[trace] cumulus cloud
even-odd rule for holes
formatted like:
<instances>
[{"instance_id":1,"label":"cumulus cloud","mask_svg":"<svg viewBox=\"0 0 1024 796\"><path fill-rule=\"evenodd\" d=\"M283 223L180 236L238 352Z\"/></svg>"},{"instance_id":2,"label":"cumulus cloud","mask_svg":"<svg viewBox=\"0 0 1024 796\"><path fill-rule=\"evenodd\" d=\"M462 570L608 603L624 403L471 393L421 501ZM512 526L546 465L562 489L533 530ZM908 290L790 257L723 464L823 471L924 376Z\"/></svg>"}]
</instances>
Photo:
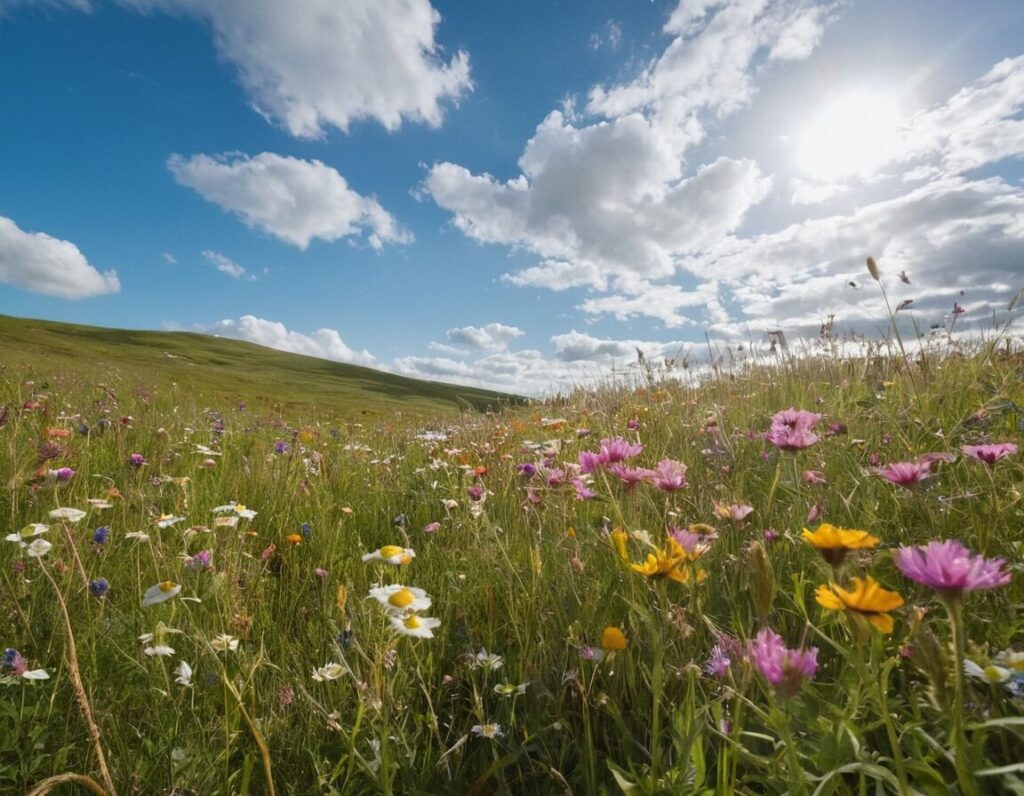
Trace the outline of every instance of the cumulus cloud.
<instances>
[{"instance_id":1,"label":"cumulus cloud","mask_svg":"<svg viewBox=\"0 0 1024 796\"><path fill-rule=\"evenodd\" d=\"M681 341L658 342L629 339L620 340L595 337L587 334L578 332L574 329L568 333L552 336L551 341L555 349L555 356L560 360L567 362L596 362L607 363L614 360L635 360L641 352L648 359L662 357L674 358L690 349L692 344Z\"/></svg>"},{"instance_id":2,"label":"cumulus cloud","mask_svg":"<svg viewBox=\"0 0 1024 796\"><path fill-rule=\"evenodd\" d=\"M511 342L525 333L519 328L498 323L491 323L482 327L468 326L449 329L446 334L451 342L473 349L482 350L505 350Z\"/></svg>"},{"instance_id":3,"label":"cumulus cloud","mask_svg":"<svg viewBox=\"0 0 1024 796\"><path fill-rule=\"evenodd\" d=\"M200 154L188 158L175 154L168 159L168 167L178 182L197 191L204 198L238 217L250 227L265 231L285 242L305 250L313 239L330 241L366 233L369 245L379 249L384 243L409 243L413 237L372 197L365 197L351 189L343 176L334 169L317 160L305 160L265 152L253 157L238 153L211 156Z\"/></svg>"},{"instance_id":4,"label":"cumulus cloud","mask_svg":"<svg viewBox=\"0 0 1024 796\"><path fill-rule=\"evenodd\" d=\"M68 299L78 299L119 292L120 283L115 270L101 272L91 265L75 244L40 232L28 232L21 230L13 220L0 216L0 281L27 291Z\"/></svg>"},{"instance_id":5,"label":"cumulus cloud","mask_svg":"<svg viewBox=\"0 0 1024 796\"><path fill-rule=\"evenodd\" d=\"M237 319L226 319L218 322L211 328L215 334L251 342L274 349L352 364L367 366L373 365L376 359L368 350L357 351L347 346L336 329L322 328L308 335L289 329L282 323L264 319L251 315L245 315Z\"/></svg>"},{"instance_id":6,"label":"cumulus cloud","mask_svg":"<svg viewBox=\"0 0 1024 796\"><path fill-rule=\"evenodd\" d=\"M442 101L455 101L472 87L468 54L461 50L446 58L434 37L441 18L428 0L255 0L118 0L122 5L143 12L157 11L196 17L211 27L218 54L236 68L239 80L258 112L300 138L321 137L326 125L348 130L351 122L373 118L389 130L397 129L405 119L437 127L443 120Z\"/></svg>"},{"instance_id":7,"label":"cumulus cloud","mask_svg":"<svg viewBox=\"0 0 1024 796\"><path fill-rule=\"evenodd\" d=\"M636 316L644 316L660 320L667 327L672 328L700 325L727 320L728 316L720 302L718 282L701 283L694 290L687 290L677 284L654 284L644 281L625 286L626 292L584 300L579 308L590 314L610 314L620 320L627 320Z\"/></svg>"},{"instance_id":8,"label":"cumulus cloud","mask_svg":"<svg viewBox=\"0 0 1024 796\"><path fill-rule=\"evenodd\" d=\"M202 254L204 258L217 268L217 270L233 278L248 281L255 281L256 277L248 272L245 268L227 256L220 253L209 250L204 250Z\"/></svg>"}]
</instances>

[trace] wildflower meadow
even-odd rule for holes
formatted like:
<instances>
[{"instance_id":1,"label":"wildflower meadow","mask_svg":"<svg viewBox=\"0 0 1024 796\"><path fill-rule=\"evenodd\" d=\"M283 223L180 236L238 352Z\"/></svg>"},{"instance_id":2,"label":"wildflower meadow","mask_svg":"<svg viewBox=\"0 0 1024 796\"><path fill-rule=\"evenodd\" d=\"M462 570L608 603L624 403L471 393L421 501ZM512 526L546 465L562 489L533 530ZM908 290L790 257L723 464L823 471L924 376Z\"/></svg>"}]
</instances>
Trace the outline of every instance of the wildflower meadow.
<instances>
[{"instance_id":1,"label":"wildflower meadow","mask_svg":"<svg viewBox=\"0 0 1024 796\"><path fill-rule=\"evenodd\" d=\"M1024 601L1021 430L1024 356L1014 342L995 337L910 352L885 342L853 356L828 347L808 356L744 363L689 381L640 367L636 380L497 411L436 411L371 418L299 403L280 410L225 395L207 401L166 382L88 368L10 367L0 381L0 467L5 540L2 547L0 792L116 794L602 793L661 794L971 794L1024 792Z\"/></svg>"}]
</instances>

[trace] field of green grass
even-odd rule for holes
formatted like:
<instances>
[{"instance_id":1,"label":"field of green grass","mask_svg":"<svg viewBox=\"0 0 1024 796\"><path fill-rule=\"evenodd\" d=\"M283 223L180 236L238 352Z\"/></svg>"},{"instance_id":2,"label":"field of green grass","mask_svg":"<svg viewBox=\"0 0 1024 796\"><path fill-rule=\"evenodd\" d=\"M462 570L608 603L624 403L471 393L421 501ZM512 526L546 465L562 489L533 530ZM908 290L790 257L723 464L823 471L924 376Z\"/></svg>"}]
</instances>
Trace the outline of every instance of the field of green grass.
<instances>
[{"instance_id":1,"label":"field of green grass","mask_svg":"<svg viewBox=\"0 0 1024 796\"><path fill-rule=\"evenodd\" d=\"M264 349L183 335L76 333L71 343L49 324L3 320L0 337L18 334L17 355L5 348L0 395L0 512L8 539L0 548L0 649L0 792L144 794L715 794L975 794L1024 792L1024 515L1022 462L1015 444L1024 423L1023 355L1003 340L909 360L881 351L856 359L828 353L714 374L697 387L654 376L634 389L595 390L547 405L512 406L495 413L389 414L399 382L315 360L289 365ZM356 392L332 400L336 373L362 373L366 420L345 411ZM474 391L436 387L421 399L429 408L493 398Z\"/></svg>"}]
</instances>

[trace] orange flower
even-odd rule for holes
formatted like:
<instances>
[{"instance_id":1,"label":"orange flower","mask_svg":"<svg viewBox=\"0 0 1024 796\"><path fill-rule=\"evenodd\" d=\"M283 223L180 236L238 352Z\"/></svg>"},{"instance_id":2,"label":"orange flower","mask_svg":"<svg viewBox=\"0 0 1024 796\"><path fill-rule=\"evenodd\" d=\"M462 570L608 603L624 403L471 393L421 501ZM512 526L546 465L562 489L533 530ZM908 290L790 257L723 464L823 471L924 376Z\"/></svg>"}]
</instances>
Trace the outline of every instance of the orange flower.
<instances>
[{"instance_id":1,"label":"orange flower","mask_svg":"<svg viewBox=\"0 0 1024 796\"><path fill-rule=\"evenodd\" d=\"M482 465L479 465L474 468L474 474L477 476L483 476L487 474L488 470L486 466Z\"/></svg>"},{"instance_id":2,"label":"orange flower","mask_svg":"<svg viewBox=\"0 0 1024 796\"><path fill-rule=\"evenodd\" d=\"M905 600L897 593L885 589L870 576L863 578L853 577L853 590L847 590L834 583L820 586L816 592L816 601L826 609L840 611L852 611L862 616L882 633L889 634L893 629L893 620L889 612L903 605Z\"/></svg>"},{"instance_id":3,"label":"orange flower","mask_svg":"<svg viewBox=\"0 0 1024 796\"><path fill-rule=\"evenodd\" d=\"M611 626L607 626L603 631L600 644L601 648L607 651L616 651L625 650L627 646L627 639L619 628Z\"/></svg>"},{"instance_id":4,"label":"orange flower","mask_svg":"<svg viewBox=\"0 0 1024 796\"><path fill-rule=\"evenodd\" d=\"M297 545L302 544L303 538L300 534L296 533L292 533L285 537L285 541L293 545Z\"/></svg>"},{"instance_id":5,"label":"orange flower","mask_svg":"<svg viewBox=\"0 0 1024 796\"><path fill-rule=\"evenodd\" d=\"M812 546L816 547L827 562L834 567L839 567L849 550L870 549L876 547L881 539L863 530L845 529L823 522L813 533L805 527L802 535Z\"/></svg>"}]
</instances>

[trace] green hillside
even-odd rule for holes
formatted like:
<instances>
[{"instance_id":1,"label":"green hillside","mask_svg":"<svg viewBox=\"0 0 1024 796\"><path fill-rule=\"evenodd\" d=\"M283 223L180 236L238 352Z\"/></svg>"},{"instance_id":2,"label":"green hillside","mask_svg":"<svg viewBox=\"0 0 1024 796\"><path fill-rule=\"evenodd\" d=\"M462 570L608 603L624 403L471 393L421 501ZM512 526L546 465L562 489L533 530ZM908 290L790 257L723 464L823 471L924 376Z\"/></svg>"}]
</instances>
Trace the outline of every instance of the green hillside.
<instances>
[{"instance_id":1,"label":"green hillside","mask_svg":"<svg viewBox=\"0 0 1024 796\"><path fill-rule=\"evenodd\" d=\"M174 385L198 399L247 401L256 408L344 416L376 416L397 411L420 413L471 408L483 411L522 399L482 389L412 379L364 367L279 351L243 341L183 332L131 331L0 316L0 366L22 373L27 366L42 379L59 374L88 380L159 387Z\"/></svg>"}]
</instances>

